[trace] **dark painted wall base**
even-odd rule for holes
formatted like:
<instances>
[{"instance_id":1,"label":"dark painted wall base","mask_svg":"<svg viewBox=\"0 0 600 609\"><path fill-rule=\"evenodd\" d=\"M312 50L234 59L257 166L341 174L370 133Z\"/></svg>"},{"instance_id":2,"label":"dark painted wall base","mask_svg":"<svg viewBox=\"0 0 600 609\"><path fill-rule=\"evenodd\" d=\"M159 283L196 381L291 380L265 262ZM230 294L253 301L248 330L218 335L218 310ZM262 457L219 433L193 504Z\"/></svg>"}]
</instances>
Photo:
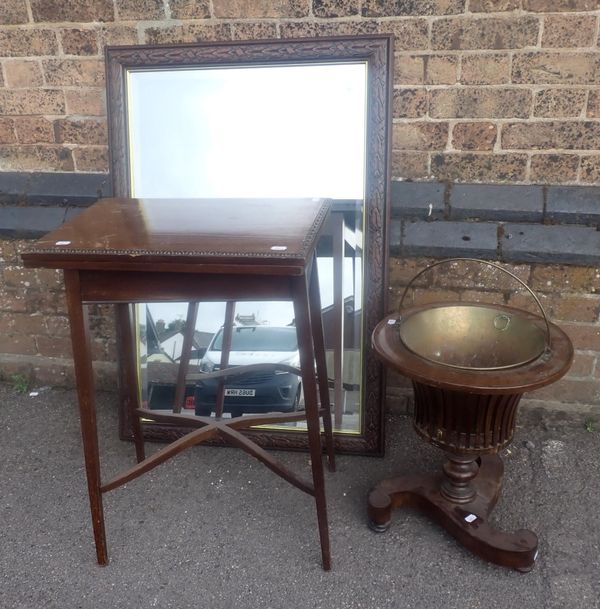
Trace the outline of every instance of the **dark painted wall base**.
<instances>
[{"instance_id":1,"label":"dark painted wall base","mask_svg":"<svg viewBox=\"0 0 600 609\"><path fill-rule=\"evenodd\" d=\"M446 257L451 256L473 256L517 262L529 262L592 265L600 264L600 187L477 184L456 184L432 182L393 182L391 192L390 250L393 255ZM55 228L100 198L112 195L110 176L105 174L0 172L0 237L36 238Z\"/></svg>"}]
</instances>

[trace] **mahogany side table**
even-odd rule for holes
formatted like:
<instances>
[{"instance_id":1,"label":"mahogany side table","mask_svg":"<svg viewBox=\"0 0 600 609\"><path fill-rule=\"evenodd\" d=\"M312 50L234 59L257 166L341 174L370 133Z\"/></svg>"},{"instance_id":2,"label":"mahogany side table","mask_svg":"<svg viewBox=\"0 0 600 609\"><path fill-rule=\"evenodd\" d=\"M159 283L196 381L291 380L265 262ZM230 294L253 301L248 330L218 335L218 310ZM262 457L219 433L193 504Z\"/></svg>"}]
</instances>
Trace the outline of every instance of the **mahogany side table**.
<instances>
[{"instance_id":1,"label":"mahogany side table","mask_svg":"<svg viewBox=\"0 0 600 609\"><path fill-rule=\"evenodd\" d=\"M315 251L318 236L329 214L330 202L317 199L136 199L116 198L102 200L40 240L22 256L25 267L63 268L70 324L88 489L98 563L108 564L102 495L137 477L185 449L215 437L241 448L293 485L315 498L323 568L330 569L330 552L322 458L320 423L322 417L330 469L334 469L332 430ZM305 402L305 414L279 413L238 417L230 419L155 413L140 406L136 378L129 378L129 413L133 422L137 464L106 483L101 480L92 364L86 304L113 303L122 311L136 302L169 301L234 301L238 300L292 300L298 337L301 376ZM306 417L313 481L304 480L238 431L244 427L294 419ZM141 418L187 426L193 430L145 459ZM220 370L221 384L231 372Z\"/></svg>"}]
</instances>

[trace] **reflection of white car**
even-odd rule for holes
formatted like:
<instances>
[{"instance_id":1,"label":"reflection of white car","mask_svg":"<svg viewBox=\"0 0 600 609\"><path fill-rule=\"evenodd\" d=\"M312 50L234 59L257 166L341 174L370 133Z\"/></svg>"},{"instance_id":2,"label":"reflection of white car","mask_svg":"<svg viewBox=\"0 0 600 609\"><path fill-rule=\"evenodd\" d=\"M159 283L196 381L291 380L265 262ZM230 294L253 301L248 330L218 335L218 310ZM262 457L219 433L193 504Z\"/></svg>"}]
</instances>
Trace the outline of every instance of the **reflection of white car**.
<instances>
[{"instance_id":1,"label":"reflection of white car","mask_svg":"<svg viewBox=\"0 0 600 609\"><path fill-rule=\"evenodd\" d=\"M299 375L284 371L247 373L226 381L225 389L224 412L229 412L234 416L239 416L244 413L277 412L289 412L299 409L301 394L301 383ZM296 330L294 326L258 326L237 326L233 328L232 341L228 367L262 363L282 363L299 368L299 357ZM207 416L214 409L218 384L218 379L198 380L195 392L196 414ZM200 365L201 371L212 372L220 368L223 333L222 327L212 338Z\"/></svg>"}]
</instances>

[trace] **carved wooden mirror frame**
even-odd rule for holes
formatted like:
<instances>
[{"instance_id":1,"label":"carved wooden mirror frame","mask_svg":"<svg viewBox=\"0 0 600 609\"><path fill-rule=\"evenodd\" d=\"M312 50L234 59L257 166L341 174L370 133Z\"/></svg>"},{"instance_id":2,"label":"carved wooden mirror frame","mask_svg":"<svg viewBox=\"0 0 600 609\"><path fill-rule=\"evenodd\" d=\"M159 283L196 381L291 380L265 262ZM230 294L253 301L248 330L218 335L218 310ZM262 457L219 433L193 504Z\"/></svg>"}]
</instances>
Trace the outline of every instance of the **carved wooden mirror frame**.
<instances>
[{"instance_id":1,"label":"carved wooden mirror frame","mask_svg":"<svg viewBox=\"0 0 600 609\"><path fill-rule=\"evenodd\" d=\"M384 415L385 389L383 372L371 349L370 338L373 329L386 312L387 266L387 246L392 80L392 36L370 36L199 43L178 45L109 47L106 52L110 165L114 196L130 196L127 90L127 74L129 70L149 68L267 65L336 62L365 62L367 66L367 93L364 237L365 266L364 270L362 330L363 340L361 426L360 434L335 433L335 446L340 452L378 455L384 452ZM120 380L120 432L123 439L132 437L126 406L132 388L127 386L127 378L132 379L133 349L131 338L132 308L120 304L117 308L117 319ZM247 431L262 446L271 448L304 449L308 446L305 433L258 429ZM144 434L148 440L171 440L187 431L170 426L153 423L145 425Z\"/></svg>"}]
</instances>

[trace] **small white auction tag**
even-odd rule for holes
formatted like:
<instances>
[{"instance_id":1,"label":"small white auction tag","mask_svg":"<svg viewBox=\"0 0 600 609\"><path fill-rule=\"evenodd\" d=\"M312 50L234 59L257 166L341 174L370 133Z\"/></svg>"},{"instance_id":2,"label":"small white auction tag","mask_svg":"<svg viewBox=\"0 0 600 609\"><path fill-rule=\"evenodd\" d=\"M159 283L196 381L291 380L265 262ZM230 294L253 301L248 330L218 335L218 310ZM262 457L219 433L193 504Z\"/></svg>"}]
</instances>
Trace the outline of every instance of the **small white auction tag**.
<instances>
[{"instance_id":1,"label":"small white auction tag","mask_svg":"<svg viewBox=\"0 0 600 609\"><path fill-rule=\"evenodd\" d=\"M67 240L56 241L55 245L59 246L63 246L70 245L71 243L71 241Z\"/></svg>"},{"instance_id":2,"label":"small white auction tag","mask_svg":"<svg viewBox=\"0 0 600 609\"><path fill-rule=\"evenodd\" d=\"M283 251L287 250L287 246L282 246L274 245L276 246L271 246L270 250L271 249L273 251Z\"/></svg>"},{"instance_id":3,"label":"small white auction tag","mask_svg":"<svg viewBox=\"0 0 600 609\"><path fill-rule=\"evenodd\" d=\"M388 325L394 325L396 323L396 319L390 319L387 321Z\"/></svg>"},{"instance_id":4,"label":"small white auction tag","mask_svg":"<svg viewBox=\"0 0 600 609\"><path fill-rule=\"evenodd\" d=\"M464 517L464 520L469 523L471 523L477 519L477 516L474 514L468 514L468 515Z\"/></svg>"}]
</instances>

